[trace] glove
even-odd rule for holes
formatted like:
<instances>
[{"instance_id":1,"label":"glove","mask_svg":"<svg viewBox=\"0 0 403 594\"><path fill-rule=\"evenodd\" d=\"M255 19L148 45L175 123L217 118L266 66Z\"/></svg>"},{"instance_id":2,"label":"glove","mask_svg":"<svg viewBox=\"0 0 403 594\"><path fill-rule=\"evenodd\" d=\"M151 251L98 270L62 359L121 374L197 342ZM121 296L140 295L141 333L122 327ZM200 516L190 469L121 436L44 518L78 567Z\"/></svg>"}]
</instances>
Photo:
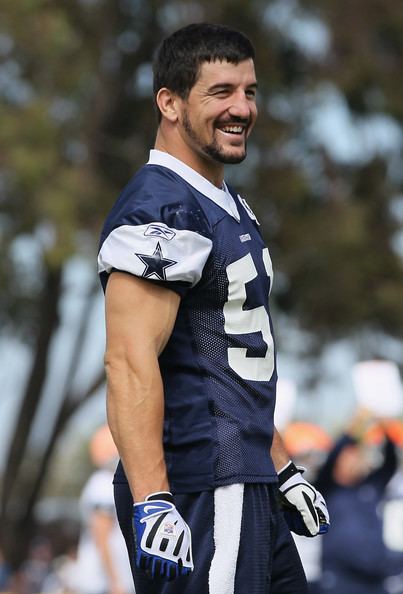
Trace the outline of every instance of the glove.
<instances>
[{"instance_id":1,"label":"glove","mask_svg":"<svg viewBox=\"0 0 403 594\"><path fill-rule=\"evenodd\" d=\"M133 528L136 545L136 566L146 572L151 578L162 577L169 581L174 579L180 575L186 575L193 571L193 566L190 529L181 516L175 506L172 494L168 492L161 492L148 495L145 501L133 504Z\"/></svg>"},{"instance_id":2,"label":"glove","mask_svg":"<svg viewBox=\"0 0 403 594\"><path fill-rule=\"evenodd\" d=\"M287 523L291 531L297 534L310 537L326 533L330 527L329 515L325 501L321 493L303 478L302 473L305 469L302 467L296 467L292 461L279 473L279 489L282 496L281 501Z\"/></svg>"}]
</instances>

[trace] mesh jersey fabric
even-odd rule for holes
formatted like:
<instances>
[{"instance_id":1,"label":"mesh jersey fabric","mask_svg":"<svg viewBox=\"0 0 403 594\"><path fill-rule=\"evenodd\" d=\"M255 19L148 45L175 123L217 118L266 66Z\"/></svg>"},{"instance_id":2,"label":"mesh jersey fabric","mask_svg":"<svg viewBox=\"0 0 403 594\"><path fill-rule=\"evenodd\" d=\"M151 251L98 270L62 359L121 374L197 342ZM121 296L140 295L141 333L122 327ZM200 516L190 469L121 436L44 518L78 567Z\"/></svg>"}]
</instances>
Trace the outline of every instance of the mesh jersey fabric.
<instances>
[{"instance_id":1,"label":"mesh jersey fabric","mask_svg":"<svg viewBox=\"0 0 403 594\"><path fill-rule=\"evenodd\" d=\"M179 293L181 300L173 332L159 361L164 388L165 407L164 430L164 448L170 486L174 492L195 492L233 483L277 481L277 476L269 454L273 432L273 416L277 375L272 325L269 310L269 295L272 279L271 261L254 216L243 199L226 187L222 191L172 157L160 159L159 151L153 151L154 158L136 174L122 192L107 218L101 236L99 258L99 273L104 290L110 273L114 270L122 270L162 284ZM126 480L120 464L114 481Z\"/></svg>"}]
</instances>

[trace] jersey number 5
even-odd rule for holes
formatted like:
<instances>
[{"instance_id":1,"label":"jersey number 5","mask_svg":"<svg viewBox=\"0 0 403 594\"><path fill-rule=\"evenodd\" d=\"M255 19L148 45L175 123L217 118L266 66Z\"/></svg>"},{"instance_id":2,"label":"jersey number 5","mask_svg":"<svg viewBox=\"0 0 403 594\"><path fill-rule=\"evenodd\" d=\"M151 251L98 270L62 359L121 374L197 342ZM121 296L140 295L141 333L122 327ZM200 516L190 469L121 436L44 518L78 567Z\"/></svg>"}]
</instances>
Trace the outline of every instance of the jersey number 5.
<instances>
[{"instance_id":1,"label":"jersey number 5","mask_svg":"<svg viewBox=\"0 0 403 594\"><path fill-rule=\"evenodd\" d=\"M249 310L242 309L247 297L246 292L246 284L256 278L258 274L252 257L250 253L229 265L226 270L229 283L228 290L228 299L223 309L225 323L224 327L227 334L237 335L261 332L263 340L267 346L265 357L247 357L247 348L228 348L228 359L230 367L241 377L246 380L259 381L269 381L274 371L274 344L270 326L268 313L263 305ZM268 250L264 247L262 255L265 268L268 276L272 279L272 266Z\"/></svg>"}]
</instances>

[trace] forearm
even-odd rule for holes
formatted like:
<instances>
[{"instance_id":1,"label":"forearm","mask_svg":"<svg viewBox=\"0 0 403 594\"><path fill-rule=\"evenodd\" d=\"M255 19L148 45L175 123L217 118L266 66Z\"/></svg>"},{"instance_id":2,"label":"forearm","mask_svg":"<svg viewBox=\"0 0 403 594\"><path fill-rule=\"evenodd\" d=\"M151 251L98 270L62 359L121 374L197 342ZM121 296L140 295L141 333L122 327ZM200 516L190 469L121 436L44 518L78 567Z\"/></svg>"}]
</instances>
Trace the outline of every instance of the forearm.
<instances>
[{"instance_id":1,"label":"forearm","mask_svg":"<svg viewBox=\"0 0 403 594\"><path fill-rule=\"evenodd\" d=\"M271 457L276 470L278 472L286 466L290 462L290 457L286 449L283 441L279 433L275 427L274 430L273 439L270 453Z\"/></svg>"},{"instance_id":2,"label":"forearm","mask_svg":"<svg viewBox=\"0 0 403 594\"><path fill-rule=\"evenodd\" d=\"M134 500L141 501L151 492L169 490L162 441L164 406L163 388L157 359L154 354L138 348L135 353L122 353L116 354L110 353L106 355L107 389L107 409L109 425L120 455Z\"/></svg>"}]
</instances>

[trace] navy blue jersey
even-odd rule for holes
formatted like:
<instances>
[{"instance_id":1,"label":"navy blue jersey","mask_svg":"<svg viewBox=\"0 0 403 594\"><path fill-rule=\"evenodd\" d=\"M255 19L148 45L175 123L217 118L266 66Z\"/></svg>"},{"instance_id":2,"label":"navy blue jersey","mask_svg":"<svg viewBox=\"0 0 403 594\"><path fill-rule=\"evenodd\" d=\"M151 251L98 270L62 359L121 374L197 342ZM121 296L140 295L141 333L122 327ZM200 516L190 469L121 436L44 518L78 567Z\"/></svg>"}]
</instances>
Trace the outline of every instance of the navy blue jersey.
<instances>
[{"instance_id":1,"label":"navy blue jersey","mask_svg":"<svg viewBox=\"0 0 403 594\"><path fill-rule=\"evenodd\" d=\"M239 482L274 482L277 477L269 452L272 443L276 382L275 352L268 300L272 281L272 264L255 217L245 201L226 186L221 190L187 166L168 154L153 150L148 163L132 179L120 195L107 219L102 233L98 263L103 288L112 270L121 270L162 284L181 295L181 300L173 332L160 358L165 400L164 447L170 487L175 492L193 492Z\"/></svg>"}]
</instances>

